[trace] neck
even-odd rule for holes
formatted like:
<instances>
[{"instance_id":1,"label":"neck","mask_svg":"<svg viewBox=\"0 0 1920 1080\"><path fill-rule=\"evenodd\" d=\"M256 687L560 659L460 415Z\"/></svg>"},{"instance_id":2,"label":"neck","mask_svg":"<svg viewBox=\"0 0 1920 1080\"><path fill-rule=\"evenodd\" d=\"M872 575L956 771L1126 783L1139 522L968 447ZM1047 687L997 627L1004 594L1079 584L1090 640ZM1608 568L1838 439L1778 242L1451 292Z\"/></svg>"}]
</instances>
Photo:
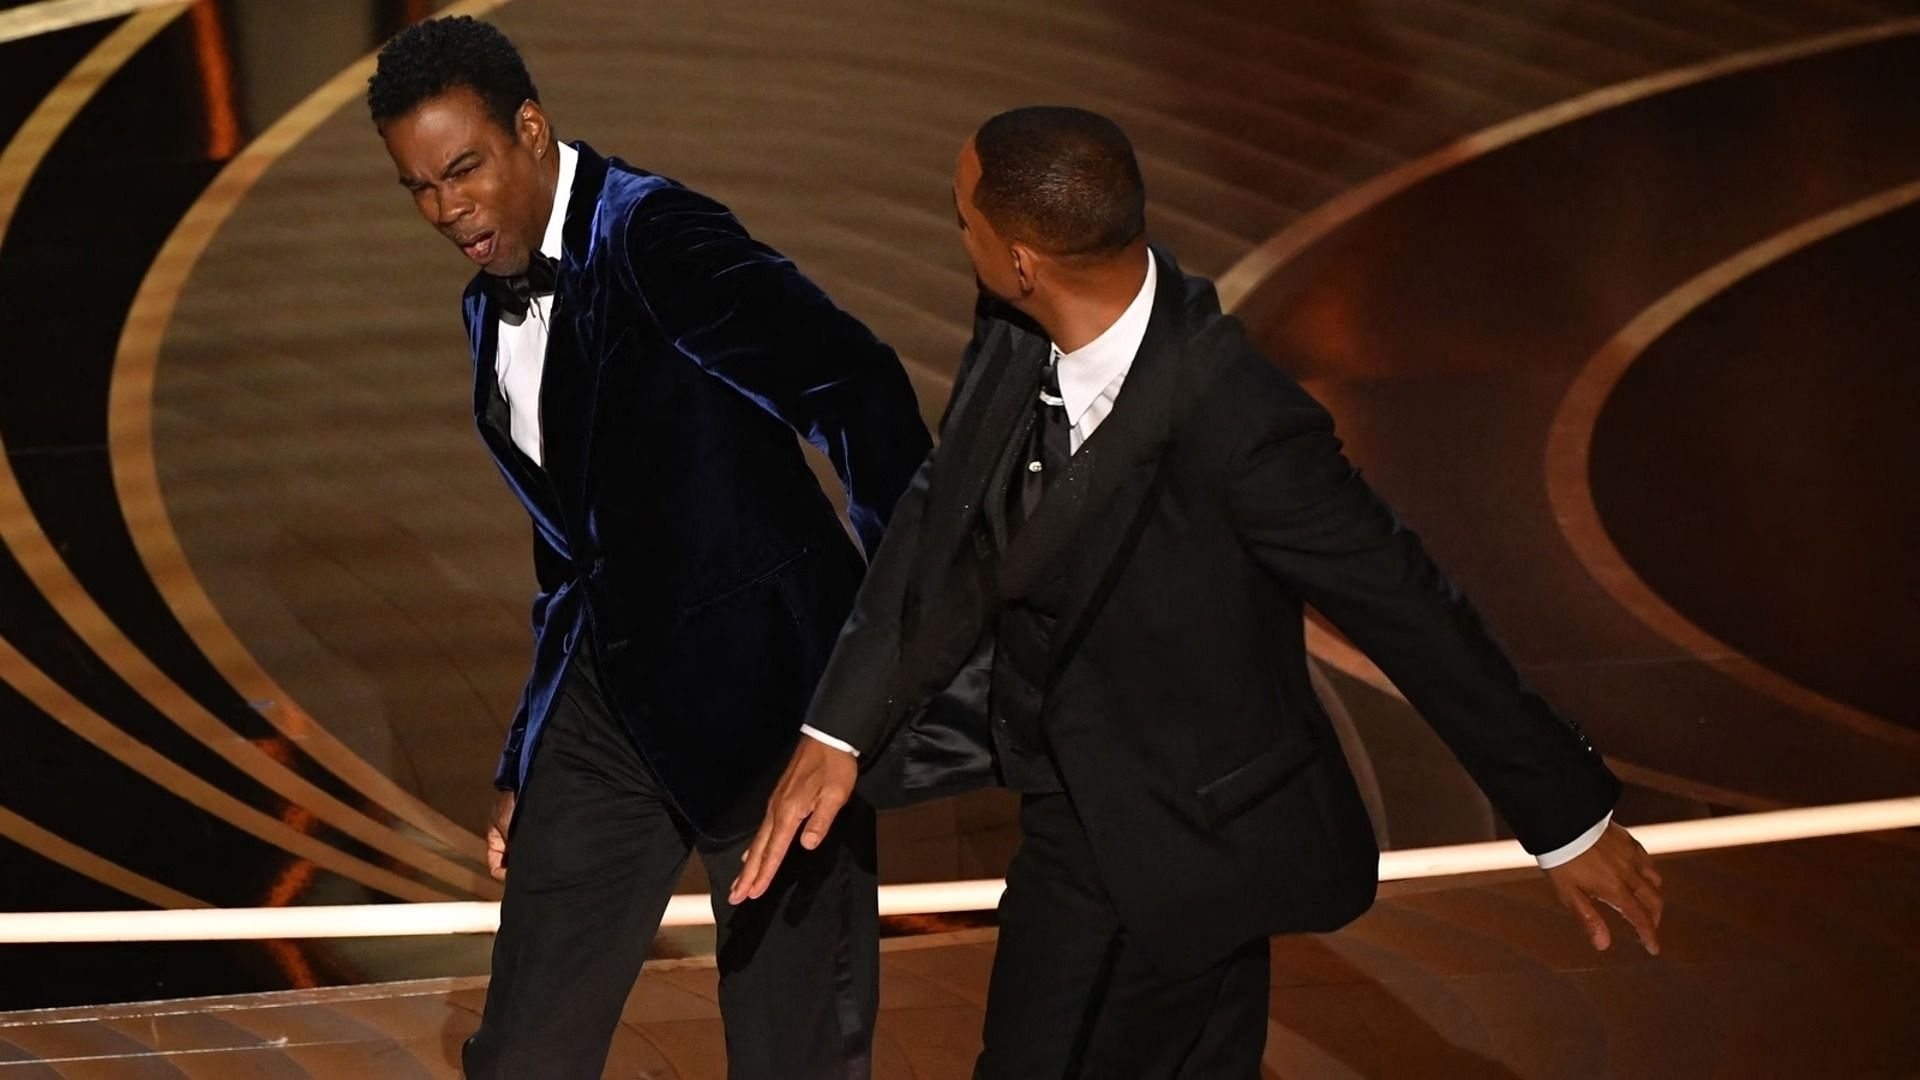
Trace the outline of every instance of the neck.
<instances>
[{"instance_id":1,"label":"neck","mask_svg":"<svg viewBox=\"0 0 1920 1080\"><path fill-rule=\"evenodd\" d=\"M551 151L538 165L540 183L546 197L547 214L540 219L538 231L529 241L529 252L539 252L546 230L557 207L559 191L560 159L559 143L557 139L551 143Z\"/></svg>"},{"instance_id":2,"label":"neck","mask_svg":"<svg viewBox=\"0 0 1920 1080\"><path fill-rule=\"evenodd\" d=\"M1061 353L1071 353L1093 341L1114 324L1137 297L1146 279L1148 254L1144 238L1112 258L1093 265L1072 269L1054 268L1059 281L1044 299L1036 294L1021 306L1047 333Z\"/></svg>"}]
</instances>

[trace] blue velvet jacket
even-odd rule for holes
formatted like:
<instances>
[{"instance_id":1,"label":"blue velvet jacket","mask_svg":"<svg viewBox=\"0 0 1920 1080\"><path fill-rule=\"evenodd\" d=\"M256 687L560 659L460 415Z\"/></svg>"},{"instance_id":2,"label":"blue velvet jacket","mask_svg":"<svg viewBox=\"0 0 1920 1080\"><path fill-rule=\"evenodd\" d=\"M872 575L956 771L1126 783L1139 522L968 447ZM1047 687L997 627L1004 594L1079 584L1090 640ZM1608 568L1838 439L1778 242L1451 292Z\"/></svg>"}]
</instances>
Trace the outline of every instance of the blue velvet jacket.
<instances>
[{"instance_id":1,"label":"blue velvet jacket","mask_svg":"<svg viewBox=\"0 0 1920 1080\"><path fill-rule=\"evenodd\" d=\"M865 565L803 457L795 432L828 454L848 495L851 521L865 551L873 552L894 504L931 447L898 357L776 252L752 239L727 209L707 197L574 143L580 154L568 207L541 389L544 468L536 467L512 442L493 364L499 313L476 277L463 298L474 362L476 419L494 458L531 515L539 592L532 607L535 657L494 780L509 790L524 785L541 730L570 662L587 650L604 692L687 819L709 836L735 836L757 824L765 796L791 752L810 695L856 592Z\"/></svg>"}]
</instances>

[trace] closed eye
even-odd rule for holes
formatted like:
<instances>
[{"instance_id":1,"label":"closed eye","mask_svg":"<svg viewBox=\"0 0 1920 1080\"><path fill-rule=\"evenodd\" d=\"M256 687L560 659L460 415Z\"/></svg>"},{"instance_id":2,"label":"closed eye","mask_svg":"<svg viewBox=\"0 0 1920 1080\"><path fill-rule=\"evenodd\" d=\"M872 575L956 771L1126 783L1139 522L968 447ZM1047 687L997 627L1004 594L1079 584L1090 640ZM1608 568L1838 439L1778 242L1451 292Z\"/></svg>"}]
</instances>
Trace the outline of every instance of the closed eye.
<instances>
[{"instance_id":1,"label":"closed eye","mask_svg":"<svg viewBox=\"0 0 1920 1080\"><path fill-rule=\"evenodd\" d=\"M481 154L475 150L467 150L454 159L443 172L442 176L443 180L463 178L476 169L484 160Z\"/></svg>"}]
</instances>

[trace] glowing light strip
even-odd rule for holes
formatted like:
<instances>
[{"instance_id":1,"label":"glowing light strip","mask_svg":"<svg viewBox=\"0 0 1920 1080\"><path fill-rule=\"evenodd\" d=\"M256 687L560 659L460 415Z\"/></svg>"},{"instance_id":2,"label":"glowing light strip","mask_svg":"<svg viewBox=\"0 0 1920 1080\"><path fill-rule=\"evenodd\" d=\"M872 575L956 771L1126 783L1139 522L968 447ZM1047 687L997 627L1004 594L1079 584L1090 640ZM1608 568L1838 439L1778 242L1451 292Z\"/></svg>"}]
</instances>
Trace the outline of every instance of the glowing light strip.
<instances>
[{"instance_id":1,"label":"glowing light strip","mask_svg":"<svg viewBox=\"0 0 1920 1080\"><path fill-rule=\"evenodd\" d=\"M180 0L45 0L45 2L28 4L0 14L0 43L23 39L132 13L143 9L167 6L183 8L189 6Z\"/></svg>"},{"instance_id":2,"label":"glowing light strip","mask_svg":"<svg viewBox=\"0 0 1920 1080\"><path fill-rule=\"evenodd\" d=\"M269 908L0 914L0 944L71 942L219 940L409 936L492 933L498 926L498 903L473 901ZM1920 796L1664 823L1637 828L1633 834L1651 854L1659 855L1907 828L1920 827ZM1513 841L1498 841L1382 853L1379 876L1384 882L1534 867L1534 858ZM881 887L879 901L881 915L901 915L991 910L997 905L1005 882L991 879ZM662 925L693 926L712 923L709 897L679 894L671 899Z\"/></svg>"}]
</instances>

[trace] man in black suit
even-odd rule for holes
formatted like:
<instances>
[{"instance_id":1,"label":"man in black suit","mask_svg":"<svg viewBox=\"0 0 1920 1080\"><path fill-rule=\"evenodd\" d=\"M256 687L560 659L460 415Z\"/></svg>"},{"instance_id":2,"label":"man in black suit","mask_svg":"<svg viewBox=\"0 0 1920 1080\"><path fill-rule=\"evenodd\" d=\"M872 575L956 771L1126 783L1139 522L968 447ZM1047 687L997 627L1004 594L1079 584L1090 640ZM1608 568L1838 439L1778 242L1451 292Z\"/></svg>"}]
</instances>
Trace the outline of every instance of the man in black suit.
<instances>
[{"instance_id":1,"label":"man in black suit","mask_svg":"<svg viewBox=\"0 0 1920 1080\"><path fill-rule=\"evenodd\" d=\"M788 1079L866 1074L878 991L872 810L856 805L848 827L774 884L777 901L758 912L728 907L722 891L801 730L802 713L865 570L801 452L796 431L829 456L846 488L853 527L869 553L930 442L899 359L776 252L753 240L723 206L672 181L556 139L518 52L497 29L467 17L422 22L384 47L367 94L372 117L419 212L476 266L463 302L475 373L474 412L487 447L533 519L533 668L494 779L501 793L488 837L491 869L507 881L484 1016L464 1055L469 1074L490 1077L599 1077L618 1018L684 863L697 851L715 884L720 994L731 1076Z\"/></svg>"},{"instance_id":2,"label":"man in black suit","mask_svg":"<svg viewBox=\"0 0 1920 1080\"><path fill-rule=\"evenodd\" d=\"M1599 949L1610 941L1594 900L1623 912L1652 952L1660 913L1659 877L1637 843L1610 819L1620 786L1582 734L1527 688L1459 593L1344 458L1327 412L1253 347L1237 320L1221 315L1210 282L1189 276L1144 238L1144 193L1131 145L1112 122L1081 110L1032 107L994 117L963 148L954 187L962 238L985 294L935 453L908 490L817 692L807 721L859 753L803 741L774 795L730 899L760 896L800 827L802 850L822 844L864 765L863 790L889 802L952 791L987 773L1021 793L1021 845L1008 870L979 1076L1256 1076L1265 1037L1269 934L1336 929L1366 910L1375 895L1378 853L1362 800L1308 677L1301 608L1310 602L1371 655L1440 733L1551 876Z\"/></svg>"}]
</instances>

